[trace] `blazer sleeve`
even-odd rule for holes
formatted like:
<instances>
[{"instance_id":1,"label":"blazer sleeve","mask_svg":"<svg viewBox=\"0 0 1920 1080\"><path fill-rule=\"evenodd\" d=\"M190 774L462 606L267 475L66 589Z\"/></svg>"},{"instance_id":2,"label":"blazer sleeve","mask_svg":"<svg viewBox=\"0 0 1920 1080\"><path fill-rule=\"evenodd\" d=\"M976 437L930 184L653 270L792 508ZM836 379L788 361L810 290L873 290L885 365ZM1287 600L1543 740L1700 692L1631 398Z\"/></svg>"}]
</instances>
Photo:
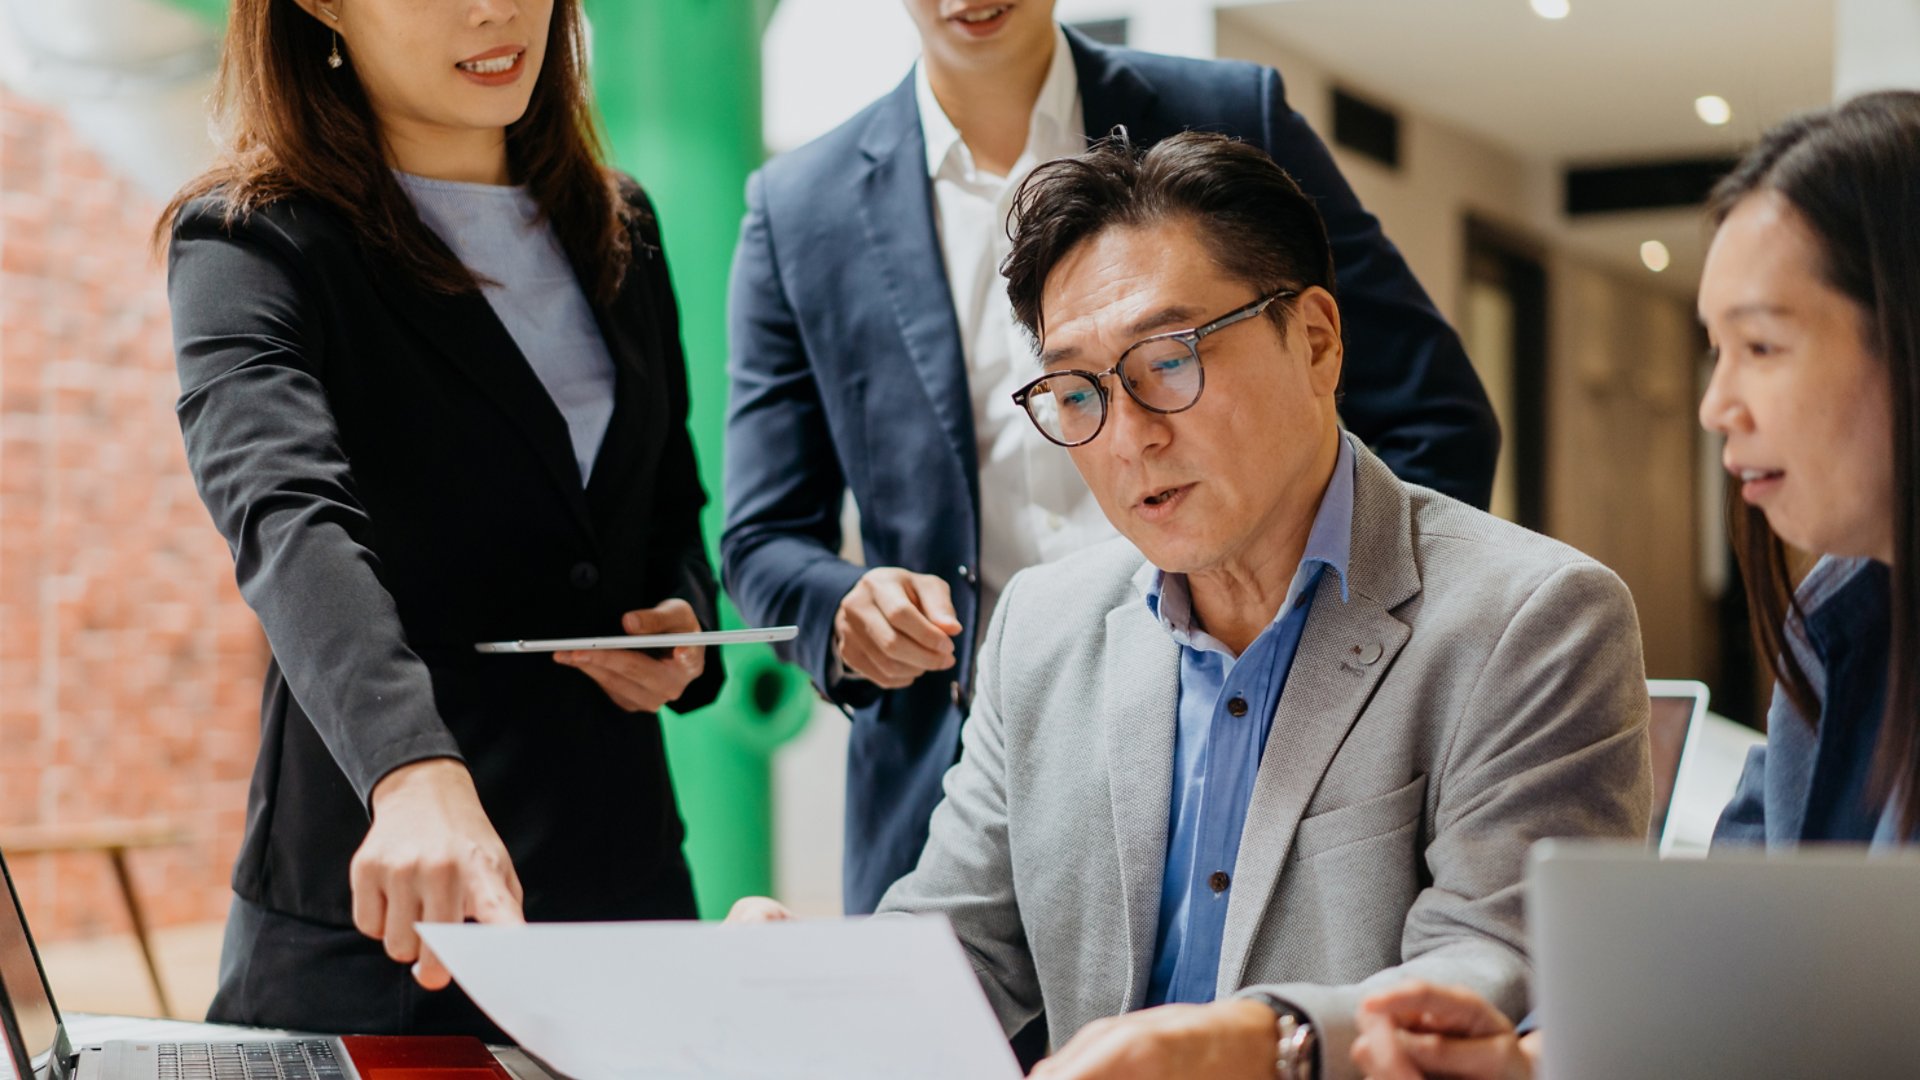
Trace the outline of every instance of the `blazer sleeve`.
<instances>
[{"instance_id":1,"label":"blazer sleeve","mask_svg":"<svg viewBox=\"0 0 1920 1080\"><path fill-rule=\"evenodd\" d=\"M735 257L730 288L729 327L731 394L725 440L725 498L727 517L721 540L722 570L729 593L750 623L799 626L798 640L778 648L784 658L803 666L817 687L840 704L862 706L878 696L878 688L862 680L837 679L832 652L833 622L840 602L858 581L864 569L839 557L841 512L846 486L809 356L776 261L762 173L756 173L747 184L747 211Z\"/></svg>"},{"instance_id":2,"label":"blazer sleeve","mask_svg":"<svg viewBox=\"0 0 1920 1080\"><path fill-rule=\"evenodd\" d=\"M661 366L668 397L666 440L655 485L655 527L650 531L646 566L664 568L657 572L668 587L665 596L687 600L703 629L719 629L718 592L701 527L701 513L707 502L688 426L690 407L687 367L677 303L666 264L660 227L650 200L636 185L629 196L638 210L642 250L635 250L633 258L648 260L651 317L660 321ZM707 649L703 672L670 706L682 714L714 702L726 678L720 649Z\"/></svg>"},{"instance_id":3,"label":"blazer sleeve","mask_svg":"<svg viewBox=\"0 0 1920 1080\"><path fill-rule=\"evenodd\" d=\"M1764 846L1766 842L1766 764L1768 747L1762 746L1750 747L1736 790L1717 821L1711 842L1712 846L1731 845Z\"/></svg>"},{"instance_id":4,"label":"blazer sleeve","mask_svg":"<svg viewBox=\"0 0 1920 1080\"><path fill-rule=\"evenodd\" d=\"M181 395L176 406L190 468L200 495L233 553L240 592L259 618L278 664L299 704L364 804L385 774L417 760L463 757L437 710L427 668L409 646L378 560L367 544L371 524L359 500L326 393L320 361L325 332L312 307L298 245L263 212L226 229L217 210L203 203L187 209L175 227L170 249L168 286Z\"/></svg>"},{"instance_id":5,"label":"blazer sleeve","mask_svg":"<svg viewBox=\"0 0 1920 1080\"><path fill-rule=\"evenodd\" d=\"M1263 94L1269 152L1315 201L1328 229L1347 341L1340 411L1345 424L1405 481L1428 486L1483 510L1489 505L1500 442L1499 426L1490 403L1456 333L1437 310L1395 246L1386 238L1377 219L1362 206L1322 141L1287 101L1279 73L1265 68Z\"/></svg>"},{"instance_id":6,"label":"blazer sleeve","mask_svg":"<svg viewBox=\"0 0 1920 1080\"><path fill-rule=\"evenodd\" d=\"M1357 1076L1349 1054L1356 1032L1353 1013L1361 997L1410 979L1466 985L1512 1017L1526 1013L1530 972L1524 936L1523 879L1529 849L1535 840L1552 837L1644 840L1651 810L1647 698L1637 616L1625 585L1602 565L1582 560L1552 573L1518 608L1479 672L1437 772L1433 831L1423 856L1431 883L1414 899L1401 936L1404 962L1354 985L1274 984L1246 988L1242 993L1289 1003L1309 1015L1320 1037L1322 1079L1348 1080Z\"/></svg>"},{"instance_id":7,"label":"blazer sleeve","mask_svg":"<svg viewBox=\"0 0 1920 1080\"><path fill-rule=\"evenodd\" d=\"M962 757L945 775L943 798L932 815L929 838L915 869L888 889L877 909L879 913L940 914L949 920L997 1017L1010 1038L1043 1012L1043 1000L1037 968L1029 948L1015 888L1010 849L1006 775L1009 765L999 678L1004 630L1022 578L1017 574L1009 582L991 619L981 646L977 690L962 732Z\"/></svg>"}]
</instances>

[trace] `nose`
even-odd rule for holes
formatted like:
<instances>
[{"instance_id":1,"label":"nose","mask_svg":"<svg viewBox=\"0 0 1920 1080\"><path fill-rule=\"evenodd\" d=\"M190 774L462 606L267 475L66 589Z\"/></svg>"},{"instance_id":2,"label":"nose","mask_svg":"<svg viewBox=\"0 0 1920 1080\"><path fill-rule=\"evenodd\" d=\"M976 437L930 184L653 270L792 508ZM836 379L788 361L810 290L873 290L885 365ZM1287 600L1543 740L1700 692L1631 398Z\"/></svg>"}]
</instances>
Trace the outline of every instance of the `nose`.
<instances>
[{"instance_id":1,"label":"nose","mask_svg":"<svg viewBox=\"0 0 1920 1080\"><path fill-rule=\"evenodd\" d=\"M1704 429L1724 436L1739 430L1751 428L1751 417L1740 397L1737 383L1736 362L1726 357L1716 359L1708 386L1699 406L1698 419Z\"/></svg>"},{"instance_id":2,"label":"nose","mask_svg":"<svg viewBox=\"0 0 1920 1080\"><path fill-rule=\"evenodd\" d=\"M473 0L470 6L469 24L476 27L509 21L517 12L517 0Z\"/></svg>"},{"instance_id":3,"label":"nose","mask_svg":"<svg viewBox=\"0 0 1920 1080\"><path fill-rule=\"evenodd\" d=\"M1109 414L1104 434L1108 444L1108 452L1123 460L1134 461L1140 460L1161 449L1170 441L1172 432L1170 417L1143 407L1129 395L1116 376L1110 376Z\"/></svg>"}]
</instances>

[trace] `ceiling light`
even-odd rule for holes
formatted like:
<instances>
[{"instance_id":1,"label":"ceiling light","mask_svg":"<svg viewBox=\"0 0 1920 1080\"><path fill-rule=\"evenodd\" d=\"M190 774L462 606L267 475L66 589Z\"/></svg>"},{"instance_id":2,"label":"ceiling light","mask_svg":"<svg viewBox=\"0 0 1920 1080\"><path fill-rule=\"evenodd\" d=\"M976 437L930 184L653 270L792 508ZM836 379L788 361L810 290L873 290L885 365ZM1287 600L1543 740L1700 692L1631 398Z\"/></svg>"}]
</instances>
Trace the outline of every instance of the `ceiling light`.
<instances>
[{"instance_id":1,"label":"ceiling light","mask_svg":"<svg viewBox=\"0 0 1920 1080\"><path fill-rule=\"evenodd\" d=\"M1668 247L1658 240L1648 240L1640 246L1640 256L1643 263L1650 271L1657 273L1665 271L1671 263L1671 257Z\"/></svg>"},{"instance_id":2,"label":"ceiling light","mask_svg":"<svg viewBox=\"0 0 1920 1080\"><path fill-rule=\"evenodd\" d=\"M1533 11L1543 19L1558 20L1566 18L1570 13L1570 0L1530 0Z\"/></svg>"},{"instance_id":3,"label":"ceiling light","mask_svg":"<svg viewBox=\"0 0 1920 1080\"><path fill-rule=\"evenodd\" d=\"M1730 122L1732 115L1731 105L1724 98L1717 95L1706 95L1696 98L1694 103L1695 111L1701 120L1710 126L1722 126Z\"/></svg>"}]
</instances>

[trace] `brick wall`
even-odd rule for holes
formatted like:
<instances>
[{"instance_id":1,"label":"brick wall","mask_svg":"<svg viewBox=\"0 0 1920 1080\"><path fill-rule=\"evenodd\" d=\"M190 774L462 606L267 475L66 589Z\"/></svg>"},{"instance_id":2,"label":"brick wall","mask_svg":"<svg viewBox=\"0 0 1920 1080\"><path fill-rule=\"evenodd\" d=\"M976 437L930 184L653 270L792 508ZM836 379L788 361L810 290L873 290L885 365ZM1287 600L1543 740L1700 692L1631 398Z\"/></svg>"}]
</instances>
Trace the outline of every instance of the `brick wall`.
<instances>
[{"instance_id":1,"label":"brick wall","mask_svg":"<svg viewBox=\"0 0 1920 1080\"><path fill-rule=\"evenodd\" d=\"M233 585L230 558L191 485L172 408L176 393L163 269L145 243L160 206L108 172L54 112L0 90L0 827L87 825L109 820L160 819L184 828L187 844L133 854L131 871L159 926L222 918L257 737L259 686L267 655L263 635ZM38 935L48 939L125 931L127 924L104 857L69 854L19 857L9 862Z\"/></svg>"}]
</instances>

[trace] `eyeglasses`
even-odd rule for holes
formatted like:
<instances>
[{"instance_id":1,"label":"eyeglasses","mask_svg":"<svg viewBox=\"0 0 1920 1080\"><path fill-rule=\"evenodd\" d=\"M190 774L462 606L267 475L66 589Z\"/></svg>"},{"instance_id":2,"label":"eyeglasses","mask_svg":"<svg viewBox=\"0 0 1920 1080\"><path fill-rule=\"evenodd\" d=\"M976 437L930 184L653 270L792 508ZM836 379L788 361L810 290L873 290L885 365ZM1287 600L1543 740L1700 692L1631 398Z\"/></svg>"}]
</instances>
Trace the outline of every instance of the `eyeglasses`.
<instances>
[{"instance_id":1,"label":"eyeglasses","mask_svg":"<svg viewBox=\"0 0 1920 1080\"><path fill-rule=\"evenodd\" d=\"M1094 439L1104 426L1109 410L1109 393L1103 379L1112 374L1135 402L1154 413L1171 414L1185 411L1197 403L1205 384L1198 343L1209 335L1262 314L1271 303L1298 293L1290 289L1276 292L1234 310L1198 328L1168 332L1145 338L1128 347L1109 370L1098 373L1080 370L1053 371L1036 379L1011 395L1045 437L1064 448L1083 445Z\"/></svg>"}]
</instances>

